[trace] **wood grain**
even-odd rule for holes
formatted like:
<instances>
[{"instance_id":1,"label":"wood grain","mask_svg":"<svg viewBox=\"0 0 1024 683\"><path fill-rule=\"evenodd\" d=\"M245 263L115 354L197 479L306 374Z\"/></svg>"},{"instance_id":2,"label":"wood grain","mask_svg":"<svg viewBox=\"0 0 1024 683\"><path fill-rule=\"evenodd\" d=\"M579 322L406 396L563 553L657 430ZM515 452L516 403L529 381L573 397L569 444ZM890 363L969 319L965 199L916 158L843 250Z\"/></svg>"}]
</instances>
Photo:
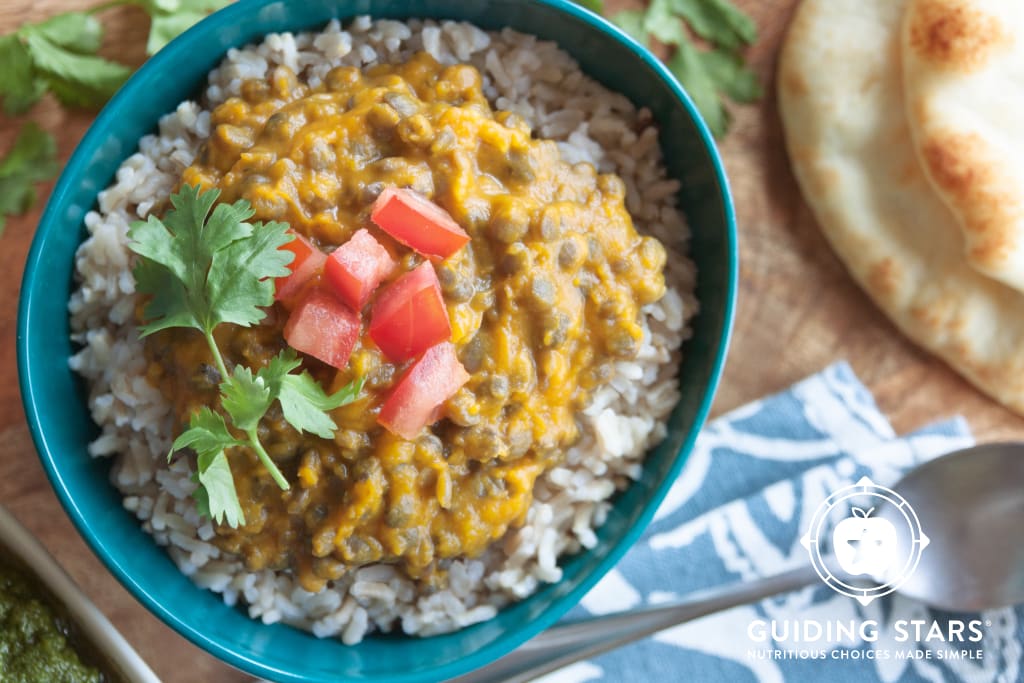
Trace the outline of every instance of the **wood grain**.
<instances>
[{"instance_id":1,"label":"wood grain","mask_svg":"<svg viewBox=\"0 0 1024 683\"><path fill-rule=\"evenodd\" d=\"M715 415L785 387L839 359L846 359L875 395L879 405L900 433L953 414L966 415L979 441L1024 437L1024 422L973 389L946 366L908 343L853 283L826 244L799 193L787 165L772 84L778 48L797 0L738 0L757 21L762 35L749 57L769 88L765 99L757 106L734 108L735 125L721 147L737 204L741 242L740 296L732 348L714 410ZM0 288L11 294L0 300L0 373L8 380L0 384L0 500L38 537L167 683L202 681L243 681L249 678L213 659L156 620L109 575L80 539L52 493L30 441L16 384L15 331L18 286L32 235L41 210L39 206L27 215L10 219L0 242ZM31 118L57 136L61 158L67 159L93 117L87 112L67 112L47 98L22 119L0 118L0 150L8 149L23 119ZM121 8L102 15L109 28L105 53L134 64L142 62L146 19L135 9ZM25 21L95 4L89 0L9 0L0 5L0 33L7 33ZM636 4L628 0L608 1L613 8ZM44 199L52 187L52 182L39 189Z\"/></svg>"}]
</instances>

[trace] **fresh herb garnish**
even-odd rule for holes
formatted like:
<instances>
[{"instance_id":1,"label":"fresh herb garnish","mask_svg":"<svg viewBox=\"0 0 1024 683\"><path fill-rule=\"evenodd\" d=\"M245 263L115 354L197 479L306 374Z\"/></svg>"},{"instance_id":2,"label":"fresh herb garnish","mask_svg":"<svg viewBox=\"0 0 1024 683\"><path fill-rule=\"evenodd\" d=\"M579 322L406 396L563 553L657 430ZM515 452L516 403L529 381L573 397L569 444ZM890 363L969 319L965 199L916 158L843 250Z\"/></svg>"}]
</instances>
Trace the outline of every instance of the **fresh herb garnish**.
<instances>
[{"instance_id":1,"label":"fresh herb garnish","mask_svg":"<svg viewBox=\"0 0 1024 683\"><path fill-rule=\"evenodd\" d=\"M103 27L93 14L85 12L68 12L37 23L26 23L13 33L0 37L0 58L5 67L0 79L0 90L4 95L4 109L9 115L27 111L49 89L64 105L80 107L97 107L103 104L129 76L133 69L97 55L103 36Z\"/></svg>"},{"instance_id":2,"label":"fresh herb garnish","mask_svg":"<svg viewBox=\"0 0 1024 683\"><path fill-rule=\"evenodd\" d=\"M56 144L53 137L41 129L32 121L22 127L12 147L0 162L0 235L4 231L7 216L23 213L32 207L37 199L34 183L48 180L58 171L59 165L56 156Z\"/></svg>"},{"instance_id":3,"label":"fresh herb garnish","mask_svg":"<svg viewBox=\"0 0 1024 683\"><path fill-rule=\"evenodd\" d=\"M651 0L645 10L622 10L609 18L639 42L647 45L651 37L675 49L666 64L690 95L714 135L720 139L728 131L730 117L723 101L724 97L742 103L754 102L762 96L762 89L755 73L746 66L740 50L756 41L757 31L754 21L728 0ZM603 11L603 0L577 0L578 4L599 13ZM698 47L694 35L707 42L711 48Z\"/></svg>"},{"instance_id":4,"label":"fresh herb garnish","mask_svg":"<svg viewBox=\"0 0 1024 683\"><path fill-rule=\"evenodd\" d=\"M41 22L26 23L13 33L0 37L0 92L3 96L5 113L11 115L25 112L48 91L52 92L62 104L73 107L97 108L107 101L131 74L134 68L97 55L103 41L104 29L95 14L115 6L132 5L142 8L152 18L147 43L147 54L152 55L172 39L211 12L226 5L231 0L114 0L86 11L74 11L56 15Z\"/></svg>"},{"instance_id":5,"label":"fresh herb garnish","mask_svg":"<svg viewBox=\"0 0 1024 683\"><path fill-rule=\"evenodd\" d=\"M152 17L146 48L147 54L152 55L178 35L186 30L210 13L228 5L232 0L126 0L124 4L134 4L143 8Z\"/></svg>"},{"instance_id":6,"label":"fresh herb garnish","mask_svg":"<svg viewBox=\"0 0 1024 683\"><path fill-rule=\"evenodd\" d=\"M145 324L140 327L143 336L174 327L194 328L203 334L220 377L221 408L228 418L206 406L190 417L189 428L174 441L171 453L190 447L197 453L196 490L194 494L200 513L233 527L245 522L227 457L228 448L250 447L282 490L290 486L259 440L257 425L275 401L279 401L284 419L297 430L329 439L337 427L327 412L357 399L363 384L358 379L330 396L306 371L295 372L302 363L290 348L256 371L238 364L230 372L215 339L214 328L225 323L248 327L261 321L274 298L274 278L288 275L293 253L279 248L293 239L282 222L248 223L254 212L244 199L231 204L215 204L220 192L214 189L202 193L198 187L186 186L171 196L172 207L161 220L153 216L133 224L129 232L130 248L141 257L134 271L138 291L151 297L144 310Z\"/></svg>"},{"instance_id":7,"label":"fresh herb garnish","mask_svg":"<svg viewBox=\"0 0 1024 683\"><path fill-rule=\"evenodd\" d=\"M49 91L65 106L97 108L104 104L132 73L133 68L97 55L103 41L104 27L95 15L103 10L120 5L136 5L148 13L151 21L146 54L153 54L173 38L213 11L227 5L231 0L115 0L86 11L74 11L56 15L44 21L24 24L14 32L0 37L0 98L7 116L25 113ZM7 216L24 213L36 202L33 183L50 179L59 169L55 156L56 143L51 135L31 123L22 128L13 149L0 163L0 234Z\"/></svg>"},{"instance_id":8,"label":"fresh herb garnish","mask_svg":"<svg viewBox=\"0 0 1024 683\"><path fill-rule=\"evenodd\" d=\"M603 0L576 0L576 3L595 13L600 14L604 12Z\"/></svg>"}]
</instances>

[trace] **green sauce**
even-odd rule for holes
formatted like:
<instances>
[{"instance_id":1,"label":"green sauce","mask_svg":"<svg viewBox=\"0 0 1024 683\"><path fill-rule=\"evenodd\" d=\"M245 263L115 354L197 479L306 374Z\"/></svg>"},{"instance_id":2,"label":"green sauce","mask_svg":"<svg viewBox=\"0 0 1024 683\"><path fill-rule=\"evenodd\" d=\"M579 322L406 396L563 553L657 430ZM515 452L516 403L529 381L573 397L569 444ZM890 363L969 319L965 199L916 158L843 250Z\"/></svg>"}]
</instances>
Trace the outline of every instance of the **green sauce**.
<instances>
[{"instance_id":1,"label":"green sauce","mask_svg":"<svg viewBox=\"0 0 1024 683\"><path fill-rule=\"evenodd\" d=\"M70 620L53 608L41 586L23 571L0 558L0 678L6 683L101 683L106 680L99 670L84 663L69 641Z\"/></svg>"}]
</instances>

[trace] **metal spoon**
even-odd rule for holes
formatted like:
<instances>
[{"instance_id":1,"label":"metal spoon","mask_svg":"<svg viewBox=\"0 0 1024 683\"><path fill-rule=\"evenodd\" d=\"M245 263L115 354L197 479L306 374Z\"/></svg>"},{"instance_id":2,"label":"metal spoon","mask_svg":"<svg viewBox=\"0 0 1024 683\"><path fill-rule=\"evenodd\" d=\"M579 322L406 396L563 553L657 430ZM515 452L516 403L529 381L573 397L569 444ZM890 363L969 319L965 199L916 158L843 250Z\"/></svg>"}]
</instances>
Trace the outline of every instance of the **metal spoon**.
<instances>
[{"instance_id":1,"label":"metal spoon","mask_svg":"<svg viewBox=\"0 0 1024 683\"><path fill-rule=\"evenodd\" d=\"M899 588L899 593L936 607L954 611L977 611L1024 602L1024 442L977 446L947 454L911 470L894 488L916 512L930 540L912 577ZM814 569L809 565L779 575L693 594L678 604L587 619L551 628L492 664L452 680L447 683L523 683L582 659L592 657L692 619L811 585L820 580ZM890 510L879 515L895 523L895 512Z\"/></svg>"}]
</instances>

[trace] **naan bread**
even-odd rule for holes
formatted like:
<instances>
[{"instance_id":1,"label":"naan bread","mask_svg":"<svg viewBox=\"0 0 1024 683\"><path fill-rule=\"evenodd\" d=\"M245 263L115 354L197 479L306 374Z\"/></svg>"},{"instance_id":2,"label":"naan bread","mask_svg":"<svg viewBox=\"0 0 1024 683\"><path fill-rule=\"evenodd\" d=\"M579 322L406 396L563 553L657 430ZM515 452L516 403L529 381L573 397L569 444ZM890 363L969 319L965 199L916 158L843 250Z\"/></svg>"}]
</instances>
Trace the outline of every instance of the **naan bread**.
<instances>
[{"instance_id":1,"label":"naan bread","mask_svg":"<svg viewBox=\"0 0 1024 683\"><path fill-rule=\"evenodd\" d=\"M967 262L978 271L1018 289L1024 291L1024 3L1019 0L910 0L903 20L902 51L907 116L920 161L934 189L956 215L964 234Z\"/></svg>"},{"instance_id":2,"label":"naan bread","mask_svg":"<svg viewBox=\"0 0 1024 683\"><path fill-rule=\"evenodd\" d=\"M795 17L784 46L779 73L779 102L791 161L799 183L827 238L856 280L909 338L940 356L982 390L1024 415L1024 294L980 274L965 262L962 234L952 213L932 190L917 161L904 112L900 64L900 23L907 0L805 0Z\"/></svg>"}]
</instances>

